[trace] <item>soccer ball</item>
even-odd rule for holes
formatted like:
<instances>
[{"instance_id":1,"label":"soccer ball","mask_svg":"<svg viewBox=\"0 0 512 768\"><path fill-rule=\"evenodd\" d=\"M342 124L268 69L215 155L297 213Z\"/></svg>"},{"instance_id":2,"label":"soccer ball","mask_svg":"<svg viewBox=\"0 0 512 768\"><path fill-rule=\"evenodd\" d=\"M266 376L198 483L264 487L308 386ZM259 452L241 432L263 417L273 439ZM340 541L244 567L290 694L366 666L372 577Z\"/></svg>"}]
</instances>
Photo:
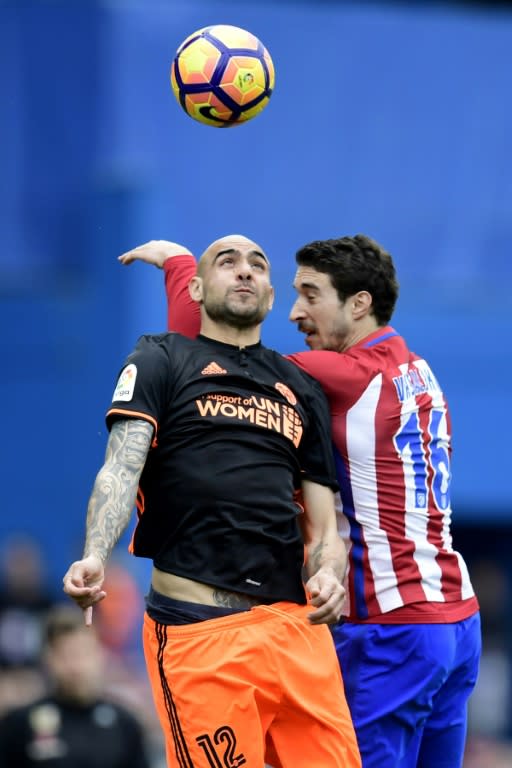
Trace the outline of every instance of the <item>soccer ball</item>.
<instances>
[{"instance_id":1,"label":"soccer ball","mask_svg":"<svg viewBox=\"0 0 512 768\"><path fill-rule=\"evenodd\" d=\"M171 67L171 86L177 100L188 115L199 122L216 127L228 127L246 122L261 112L268 103L274 87L275 77L273 62L266 48L253 34L240 28L228 25L216 25L203 28L190 35L179 47Z\"/></svg>"}]
</instances>

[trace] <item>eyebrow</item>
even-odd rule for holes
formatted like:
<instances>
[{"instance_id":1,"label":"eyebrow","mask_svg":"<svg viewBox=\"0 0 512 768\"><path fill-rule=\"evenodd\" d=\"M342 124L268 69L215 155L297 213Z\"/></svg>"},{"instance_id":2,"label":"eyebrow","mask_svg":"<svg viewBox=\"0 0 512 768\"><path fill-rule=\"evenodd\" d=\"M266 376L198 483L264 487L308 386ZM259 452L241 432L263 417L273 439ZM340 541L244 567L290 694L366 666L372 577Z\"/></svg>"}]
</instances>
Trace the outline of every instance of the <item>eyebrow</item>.
<instances>
[{"instance_id":1,"label":"eyebrow","mask_svg":"<svg viewBox=\"0 0 512 768\"><path fill-rule=\"evenodd\" d=\"M320 287L317 284L306 281L302 281L298 282L294 281L293 286L297 291L298 289L309 290L320 291Z\"/></svg>"},{"instance_id":2,"label":"eyebrow","mask_svg":"<svg viewBox=\"0 0 512 768\"><path fill-rule=\"evenodd\" d=\"M214 262L219 258L224 255L233 255L235 254L240 255L240 251L234 248L230 248L219 251L214 257L213 262ZM261 252L257 250L253 250L249 252L251 256L256 256L261 258L267 263L269 263L267 257Z\"/></svg>"}]
</instances>

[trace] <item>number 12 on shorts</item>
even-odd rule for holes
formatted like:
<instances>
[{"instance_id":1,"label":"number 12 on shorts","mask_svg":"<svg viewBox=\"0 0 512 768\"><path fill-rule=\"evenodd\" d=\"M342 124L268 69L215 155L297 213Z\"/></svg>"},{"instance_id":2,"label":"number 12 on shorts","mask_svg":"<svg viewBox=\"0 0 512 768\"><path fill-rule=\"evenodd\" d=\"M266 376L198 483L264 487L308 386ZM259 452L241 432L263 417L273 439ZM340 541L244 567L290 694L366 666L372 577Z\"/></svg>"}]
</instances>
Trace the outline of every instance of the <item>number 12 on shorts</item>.
<instances>
[{"instance_id":1,"label":"number 12 on shorts","mask_svg":"<svg viewBox=\"0 0 512 768\"><path fill-rule=\"evenodd\" d=\"M197 743L204 751L208 760L208 763L211 768L240 768L247 762L245 757L242 752L235 756L236 748L236 738L233 729L228 726L220 726L214 733L212 738L209 734L204 734L196 738ZM223 752L222 756L219 756L219 752Z\"/></svg>"}]
</instances>

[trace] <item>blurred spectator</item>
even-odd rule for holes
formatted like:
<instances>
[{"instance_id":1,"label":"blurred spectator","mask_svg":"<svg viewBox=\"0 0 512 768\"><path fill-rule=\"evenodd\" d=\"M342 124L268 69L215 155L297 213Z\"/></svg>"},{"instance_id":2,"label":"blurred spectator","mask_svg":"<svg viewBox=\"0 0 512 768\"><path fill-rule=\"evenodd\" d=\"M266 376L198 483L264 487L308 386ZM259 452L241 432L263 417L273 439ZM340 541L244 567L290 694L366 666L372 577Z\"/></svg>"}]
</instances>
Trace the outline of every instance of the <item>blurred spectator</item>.
<instances>
[{"instance_id":1,"label":"blurred spectator","mask_svg":"<svg viewBox=\"0 0 512 768\"><path fill-rule=\"evenodd\" d=\"M464 768L511 768L512 764L512 745L488 738L480 738L472 735L468 740L464 763Z\"/></svg>"},{"instance_id":2,"label":"blurred spectator","mask_svg":"<svg viewBox=\"0 0 512 768\"><path fill-rule=\"evenodd\" d=\"M38 666L41 647L41 620L52 603L52 598L47 582L44 560L39 547L33 539L25 536L17 536L8 540L4 545L0 562L0 667L5 668Z\"/></svg>"},{"instance_id":3,"label":"blurred spectator","mask_svg":"<svg viewBox=\"0 0 512 768\"><path fill-rule=\"evenodd\" d=\"M49 694L30 704L7 713L0 722L0 764L5 768L31 768L42 764L59 766L59 768L149 768L143 729L132 713L104 694L105 657L95 630L84 625L82 612L69 606L59 606L50 611L46 625L43 661L52 689Z\"/></svg>"},{"instance_id":4,"label":"blurred spectator","mask_svg":"<svg viewBox=\"0 0 512 768\"><path fill-rule=\"evenodd\" d=\"M475 743L480 745L478 751L486 751L494 741L505 741L511 737L512 703L512 688L511 629L508 609L511 601L510 588L510 570L497 559L481 556L472 563L473 581L478 594L481 607L483 646L478 683L469 705L469 719L470 731L475 737ZM494 768L494 762L485 765Z\"/></svg>"},{"instance_id":5,"label":"blurred spectator","mask_svg":"<svg viewBox=\"0 0 512 768\"><path fill-rule=\"evenodd\" d=\"M114 557L110 563L106 573L104 587L107 592L109 599L98 604L95 608L95 617L94 621L102 643L112 654L130 664L143 664L140 639L142 632L142 621L141 617L144 610L144 597L129 567L125 565L120 557Z\"/></svg>"},{"instance_id":6,"label":"blurred spectator","mask_svg":"<svg viewBox=\"0 0 512 768\"><path fill-rule=\"evenodd\" d=\"M42 693L43 681L39 667L42 638L42 624L46 612L52 603L52 597L48 582L43 554L37 542L28 536L20 534L11 537L5 541L0 554L0 714L8 708L26 703Z\"/></svg>"},{"instance_id":7,"label":"blurred spectator","mask_svg":"<svg viewBox=\"0 0 512 768\"><path fill-rule=\"evenodd\" d=\"M117 701L122 703L134 713L143 725L147 734L153 762L157 765L165 766L164 748L162 734L153 704L153 699L146 673L140 639L142 632L142 615L144 607L144 598L142 590L133 572L134 563L133 558L126 562L120 555L112 559L107 570L104 585L109 599L94 607L94 625L100 641L107 655L107 665L108 671L105 681L106 688Z\"/></svg>"}]
</instances>

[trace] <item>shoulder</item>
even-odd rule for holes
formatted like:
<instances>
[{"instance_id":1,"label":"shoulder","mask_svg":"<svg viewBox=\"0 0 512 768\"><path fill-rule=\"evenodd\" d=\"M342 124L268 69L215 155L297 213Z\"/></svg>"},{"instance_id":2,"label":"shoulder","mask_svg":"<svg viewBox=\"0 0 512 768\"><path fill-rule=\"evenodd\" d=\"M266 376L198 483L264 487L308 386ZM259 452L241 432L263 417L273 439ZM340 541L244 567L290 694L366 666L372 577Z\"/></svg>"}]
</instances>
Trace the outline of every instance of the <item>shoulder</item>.
<instances>
[{"instance_id":1,"label":"shoulder","mask_svg":"<svg viewBox=\"0 0 512 768\"><path fill-rule=\"evenodd\" d=\"M322 389L317 379L306 369L285 357L282 354L270 349L266 349L267 359L270 363L276 376L279 377L280 383L290 388L298 398L304 402L319 398L323 399L324 397Z\"/></svg>"},{"instance_id":2,"label":"shoulder","mask_svg":"<svg viewBox=\"0 0 512 768\"><path fill-rule=\"evenodd\" d=\"M315 381L303 366L299 366L291 359L272 349L264 347L263 350L267 363L273 367L275 371L287 379L288 383L293 382L301 383L308 385Z\"/></svg>"},{"instance_id":3,"label":"shoulder","mask_svg":"<svg viewBox=\"0 0 512 768\"><path fill-rule=\"evenodd\" d=\"M167 366L169 361L176 362L181 357L185 358L192 351L197 348L197 343L195 339L191 339L174 332L167 332L159 334L150 334L142 335L137 341L135 346L125 362L125 367L132 363L151 368L157 367L162 365Z\"/></svg>"},{"instance_id":4,"label":"shoulder","mask_svg":"<svg viewBox=\"0 0 512 768\"><path fill-rule=\"evenodd\" d=\"M36 717L40 711L43 715L47 711L59 709L53 700L44 698L30 703L18 706L4 713L0 719L0 728L4 731L9 728L27 721L34 716Z\"/></svg>"},{"instance_id":5,"label":"shoulder","mask_svg":"<svg viewBox=\"0 0 512 768\"><path fill-rule=\"evenodd\" d=\"M146 334L139 337L136 344L134 351L145 351L149 353L157 354L159 351L164 352L176 349L185 348L183 349L192 348L198 343L194 340L175 332L164 332L159 334Z\"/></svg>"}]
</instances>

